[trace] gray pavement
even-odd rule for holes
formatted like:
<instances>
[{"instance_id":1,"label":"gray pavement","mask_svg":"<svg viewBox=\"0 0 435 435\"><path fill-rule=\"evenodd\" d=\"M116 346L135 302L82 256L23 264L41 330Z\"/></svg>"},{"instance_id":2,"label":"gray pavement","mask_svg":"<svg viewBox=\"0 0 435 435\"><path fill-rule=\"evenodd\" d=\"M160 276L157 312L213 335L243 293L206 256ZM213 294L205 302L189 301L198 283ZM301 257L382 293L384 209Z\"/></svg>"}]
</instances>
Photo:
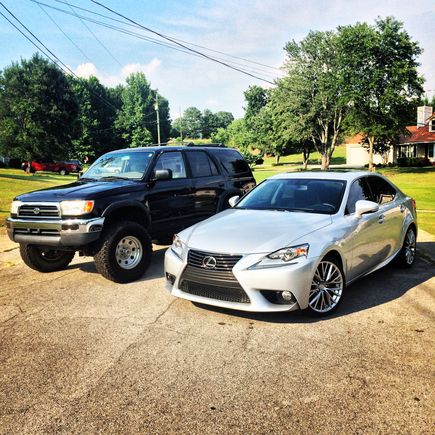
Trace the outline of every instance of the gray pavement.
<instances>
[{"instance_id":1,"label":"gray pavement","mask_svg":"<svg viewBox=\"0 0 435 435\"><path fill-rule=\"evenodd\" d=\"M163 288L163 249L158 247L149 273L139 282L123 285L112 284L97 274L91 258L77 258L67 270L51 274L40 274L24 267L15 248L2 236L0 240L0 402L0 434L79 433L328 433L432 433L434 421L434 296L435 282L433 264L420 258L411 272L388 267L350 286L340 310L332 317L321 320L306 318L300 313L261 315L215 309L172 298Z\"/></svg>"}]
</instances>

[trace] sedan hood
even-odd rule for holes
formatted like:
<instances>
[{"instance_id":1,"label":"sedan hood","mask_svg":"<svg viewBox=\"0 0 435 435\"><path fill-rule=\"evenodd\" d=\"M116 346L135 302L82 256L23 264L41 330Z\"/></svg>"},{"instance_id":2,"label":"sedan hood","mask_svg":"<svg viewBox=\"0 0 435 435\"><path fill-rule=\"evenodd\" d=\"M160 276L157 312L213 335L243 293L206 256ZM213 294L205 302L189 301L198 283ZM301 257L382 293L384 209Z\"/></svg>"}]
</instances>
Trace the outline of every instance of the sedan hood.
<instances>
[{"instance_id":1,"label":"sedan hood","mask_svg":"<svg viewBox=\"0 0 435 435\"><path fill-rule=\"evenodd\" d=\"M85 199L97 199L109 195L115 194L119 191L123 193L140 189L142 184L136 181L116 180L117 181L86 182L80 181L65 185L53 187L19 195L16 199L23 201L45 201L49 202L54 201Z\"/></svg>"},{"instance_id":2,"label":"sedan hood","mask_svg":"<svg viewBox=\"0 0 435 435\"><path fill-rule=\"evenodd\" d=\"M210 252L237 254L269 253L289 245L293 241L332 223L331 215L305 213L301 212L290 212L263 210L230 209L216 215L180 233L181 239L186 242L189 248Z\"/></svg>"}]
</instances>

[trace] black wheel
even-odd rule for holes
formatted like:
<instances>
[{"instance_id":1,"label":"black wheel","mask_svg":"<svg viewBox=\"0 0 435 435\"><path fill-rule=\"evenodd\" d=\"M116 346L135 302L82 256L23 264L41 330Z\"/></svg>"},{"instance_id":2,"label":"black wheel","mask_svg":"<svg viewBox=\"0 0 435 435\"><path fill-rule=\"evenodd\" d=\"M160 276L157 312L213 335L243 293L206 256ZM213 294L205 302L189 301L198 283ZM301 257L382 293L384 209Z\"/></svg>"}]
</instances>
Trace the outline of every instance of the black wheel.
<instances>
[{"instance_id":1,"label":"black wheel","mask_svg":"<svg viewBox=\"0 0 435 435\"><path fill-rule=\"evenodd\" d=\"M151 239L147 231L140 225L134 222L115 222L105 231L102 237L100 248L94 258L98 272L106 278L117 283L126 283L134 281L140 278L146 271L150 263L152 255L152 244Z\"/></svg>"},{"instance_id":2,"label":"black wheel","mask_svg":"<svg viewBox=\"0 0 435 435\"><path fill-rule=\"evenodd\" d=\"M75 253L74 251L68 251L56 250L48 247L44 248L38 247L32 245L20 244L20 254L25 264L31 268L40 272L48 273L65 269L74 257Z\"/></svg>"},{"instance_id":3,"label":"black wheel","mask_svg":"<svg viewBox=\"0 0 435 435\"><path fill-rule=\"evenodd\" d=\"M59 174L63 176L68 175L68 171L64 168L63 168L59 170Z\"/></svg>"},{"instance_id":4,"label":"black wheel","mask_svg":"<svg viewBox=\"0 0 435 435\"><path fill-rule=\"evenodd\" d=\"M340 263L334 258L325 257L319 264L317 267L313 277L310 290L308 307L306 311L310 315L319 317L328 315L337 309L345 289L345 279Z\"/></svg>"},{"instance_id":5,"label":"black wheel","mask_svg":"<svg viewBox=\"0 0 435 435\"><path fill-rule=\"evenodd\" d=\"M416 236L415 229L412 227L407 230L402 247L398 254L396 258L396 264L400 267L404 268L408 268L412 267L415 261L416 253Z\"/></svg>"}]
</instances>

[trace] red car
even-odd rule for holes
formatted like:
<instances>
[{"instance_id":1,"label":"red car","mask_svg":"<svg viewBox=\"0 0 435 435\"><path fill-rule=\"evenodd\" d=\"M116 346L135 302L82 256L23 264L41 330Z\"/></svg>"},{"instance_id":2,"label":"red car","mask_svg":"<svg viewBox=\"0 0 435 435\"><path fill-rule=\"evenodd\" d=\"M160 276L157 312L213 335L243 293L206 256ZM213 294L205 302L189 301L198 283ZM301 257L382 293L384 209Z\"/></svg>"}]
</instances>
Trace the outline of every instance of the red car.
<instances>
[{"instance_id":1,"label":"red car","mask_svg":"<svg viewBox=\"0 0 435 435\"><path fill-rule=\"evenodd\" d=\"M27 172L33 173L43 171L53 172L57 172L61 175L67 175L70 173L77 173L82 170L82 166L81 162L77 160L67 161L54 161L50 159L37 159L30 162L24 162L22 165L23 170Z\"/></svg>"}]
</instances>

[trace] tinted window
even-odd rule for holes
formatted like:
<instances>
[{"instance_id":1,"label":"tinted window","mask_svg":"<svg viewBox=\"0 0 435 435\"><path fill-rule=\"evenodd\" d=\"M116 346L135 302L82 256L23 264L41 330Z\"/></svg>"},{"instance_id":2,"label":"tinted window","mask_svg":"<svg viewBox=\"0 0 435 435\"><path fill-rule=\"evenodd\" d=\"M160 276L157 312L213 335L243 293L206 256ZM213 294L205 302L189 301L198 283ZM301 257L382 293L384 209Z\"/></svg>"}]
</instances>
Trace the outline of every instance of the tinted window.
<instances>
[{"instance_id":1,"label":"tinted window","mask_svg":"<svg viewBox=\"0 0 435 435\"><path fill-rule=\"evenodd\" d=\"M158 159L154 169L159 170L166 169L172 171L172 178L176 179L179 178L186 178L186 171L184 162L183 157L181 152L166 152L161 154Z\"/></svg>"},{"instance_id":2,"label":"tinted window","mask_svg":"<svg viewBox=\"0 0 435 435\"><path fill-rule=\"evenodd\" d=\"M272 179L264 182L254 189L237 204L237 208L309 212L314 213L333 214L337 212L340 207L346 181L336 180L296 179Z\"/></svg>"},{"instance_id":3,"label":"tinted window","mask_svg":"<svg viewBox=\"0 0 435 435\"><path fill-rule=\"evenodd\" d=\"M355 212L355 205L357 201L362 200L367 200L371 201L373 200L371 192L366 180L366 178L361 178L354 181L350 189L346 209L346 213L350 214Z\"/></svg>"},{"instance_id":4,"label":"tinted window","mask_svg":"<svg viewBox=\"0 0 435 435\"><path fill-rule=\"evenodd\" d=\"M192 177L196 178L199 177L205 177L215 175L217 175L217 169L214 163L205 152L197 151L192 151L186 153L190 166L192 173Z\"/></svg>"},{"instance_id":5,"label":"tinted window","mask_svg":"<svg viewBox=\"0 0 435 435\"><path fill-rule=\"evenodd\" d=\"M251 172L249 166L243 158L239 152L233 149L221 149L218 151L214 151L215 156L221 163L229 174L234 176L246 175L250 176Z\"/></svg>"},{"instance_id":6,"label":"tinted window","mask_svg":"<svg viewBox=\"0 0 435 435\"><path fill-rule=\"evenodd\" d=\"M380 204L384 204L390 202L394 199L396 194L396 190L385 180L380 177L374 176L368 177L368 182L374 198L374 201Z\"/></svg>"}]
</instances>

